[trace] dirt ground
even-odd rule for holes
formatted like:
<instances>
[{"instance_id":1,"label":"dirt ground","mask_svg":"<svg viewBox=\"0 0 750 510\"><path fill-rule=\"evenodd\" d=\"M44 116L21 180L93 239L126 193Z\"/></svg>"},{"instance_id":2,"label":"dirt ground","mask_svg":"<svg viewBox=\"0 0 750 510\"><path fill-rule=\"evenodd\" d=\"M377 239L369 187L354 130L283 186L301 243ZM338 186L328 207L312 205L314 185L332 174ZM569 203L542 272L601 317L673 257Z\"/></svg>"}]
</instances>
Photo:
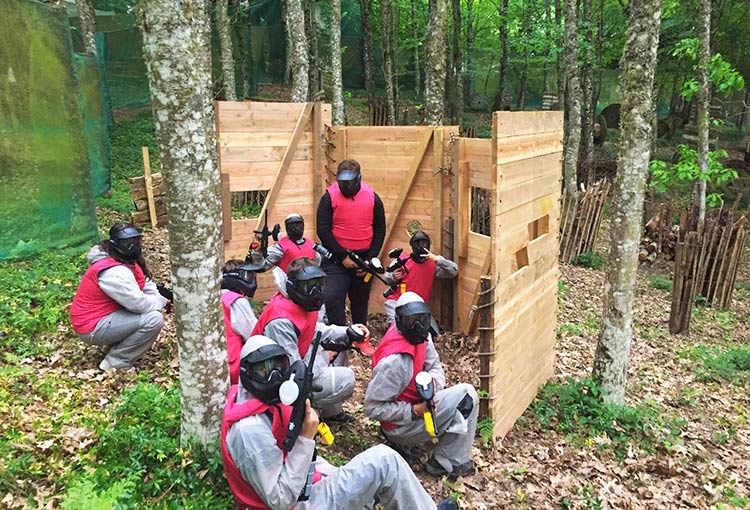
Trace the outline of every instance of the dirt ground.
<instances>
[{"instance_id":1,"label":"dirt ground","mask_svg":"<svg viewBox=\"0 0 750 510\"><path fill-rule=\"evenodd\" d=\"M649 453L633 445L624 459L617 459L611 449L602 448L598 437L582 447L558 431L543 429L533 414L527 410L507 436L485 447L477 437L473 454L478 472L455 481L434 478L421 470L427 454L411 464L429 492L437 499L450 495L459 496L462 509L531 508L568 508L572 509L625 508L631 509L740 508L750 504L750 493L750 397L745 389L728 383L707 383L696 380L694 362L682 354L697 344L723 345L729 342L746 342L750 336L750 295L747 290L736 291L729 322L716 320L716 313L710 310L695 315L691 335L676 337L668 333L670 293L649 287L649 280L655 275L670 277L670 265L665 263L639 271L632 354L628 372L627 400L631 405L649 399L688 421L678 444ZM605 272L565 265L560 267L560 278L566 290L559 302L558 325L574 325L578 328L559 328L555 380L584 377L590 374L601 312ZM65 330L52 341L61 342L52 360L28 360L40 370L58 372L59 377L78 378L82 391L95 392L104 407L124 384L130 384L138 376L131 373L100 373L96 368L101 355L96 348L72 341ZM352 353L351 364L359 378L354 396L344 407L357 420L346 425L330 424L336 437L334 445L320 448L320 454L340 463L382 440L376 424L365 417L363 409L364 392L369 378L369 360ZM449 384L468 381L478 387L477 339L449 332L438 337L436 344L443 360ZM156 343L139 367L152 373L157 382L177 379L177 352L172 315ZM154 229L144 236L144 253L156 280L168 281L168 241L165 229ZM370 324L375 339L384 331L384 316L372 314ZM750 271L744 261L738 281L750 282ZM606 226L600 237L601 251L606 251ZM86 438L77 437L77 445L86 444ZM684 399L686 388L690 389L690 399Z\"/></svg>"}]
</instances>

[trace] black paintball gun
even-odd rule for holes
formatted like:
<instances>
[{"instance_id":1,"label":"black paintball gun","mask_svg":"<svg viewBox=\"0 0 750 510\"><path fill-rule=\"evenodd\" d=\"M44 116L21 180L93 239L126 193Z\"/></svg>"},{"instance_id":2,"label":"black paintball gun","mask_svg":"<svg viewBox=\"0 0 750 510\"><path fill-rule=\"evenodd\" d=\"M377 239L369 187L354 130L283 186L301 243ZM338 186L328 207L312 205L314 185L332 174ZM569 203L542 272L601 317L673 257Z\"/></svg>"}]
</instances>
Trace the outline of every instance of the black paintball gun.
<instances>
[{"instance_id":1,"label":"black paintball gun","mask_svg":"<svg viewBox=\"0 0 750 510\"><path fill-rule=\"evenodd\" d=\"M386 285L390 284L380 275L385 273L385 269L380 261L377 257L374 257L368 261L363 260L355 251L348 249L346 251L347 255L358 267L358 269L364 271L366 274L364 278L365 283L369 282L373 275Z\"/></svg>"},{"instance_id":2,"label":"black paintball gun","mask_svg":"<svg viewBox=\"0 0 750 510\"><path fill-rule=\"evenodd\" d=\"M387 272L391 274L399 269L403 269L404 273L409 273L406 264L411 257L400 258L403 252L403 248L395 248L388 252L388 255L392 260L386 269ZM383 293L383 297L387 298L391 295L403 284L402 279L389 285L387 289ZM402 288L401 290L403 294L406 290Z\"/></svg>"},{"instance_id":3,"label":"black paintball gun","mask_svg":"<svg viewBox=\"0 0 750 510\"><path fill-rule=\"evenodd\" d=\"M320 254L322 258L323 258L330 261L333 260L333 253L329 250L323 246L317 243L313 243L313 250Z\"/></svg>"},{"instance_id":4,"label":"black paintball gun","mask_svg":"<svg viewBox=\"0 0 750 510\"><path fill-rule=\"evenodd\" d=\"M261 253L264 259L267 257L268 242L268 238L272 237L274 241L278 241L281 230L279 223L274 224L272 229L268 229L268 210L265 210L264 224L262 229L252 231L256 234L256 238L259 240ZM252 242L249 249L248 258L255 247Z\"/></svg>"},{"instance_id":5,"label":"black paintball gun","mask_svg":"<svg viewBox=\"0 0 750 510\"><path fill-rule=\"evenodd\" d=\"M160 295L168 300L168 302L165 307L166 313L171 313L173 309L173 305L174 299L173 293L171 289L160 283L156 283L156 288Z\"/></svg>"},{"instance_id":6,"label":"black paintball gun","mask_svg":"<svg viewBox=\"0 0 750 510\"><path fill-rule=\"evenodd\" d=\"M375 351L369 341L369 336L356 325L351 325L346 330L346 340L342 342L340 341L327 340L322 342L321 345L325 350L335 352L338 357L339 353L350 349L355 350L366 356L372 356Z\"/></svg>"}]
</instances>

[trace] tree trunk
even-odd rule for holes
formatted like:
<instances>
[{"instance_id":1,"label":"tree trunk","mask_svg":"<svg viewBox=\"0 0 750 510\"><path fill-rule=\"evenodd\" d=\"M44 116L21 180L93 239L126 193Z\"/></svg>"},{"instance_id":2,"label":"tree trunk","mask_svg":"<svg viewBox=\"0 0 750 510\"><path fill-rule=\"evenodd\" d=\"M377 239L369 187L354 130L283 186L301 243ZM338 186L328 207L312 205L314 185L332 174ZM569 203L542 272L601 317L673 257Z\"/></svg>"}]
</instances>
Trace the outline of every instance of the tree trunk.
<instances>
[{"instance_id":1,"label":"tree trunk","mask_svg":"<svg viewBox=\"0 0 750 510\"><path fill-rule=\"evenodd\" d=\"M563 109L565 90L566 86L563 62L563 52L558 50L556 58L557 98L558 96L558 108ZM560 35L557 38L556 43L558 48L563 48L564 32L562 13L562 0L554 0L555 22Z\"/></svg>"},{"instance_id":2,"label":"tree trunk","mask_svg":"<svg viewBox=\"0 0 750 510\"><path fill-rule=\"evenodd\" d=\"M292 81L292 70L293 56L292 51L294 46L292 36L292 30L290 29L289 12L289 0L283 0L281 3L281 14L282 26L285 37L285 62L284 83L287 85L291 85Z\"/></svg>"},{"instance_id":3,"label":"tree trunk","mask_svg":"<svg viewBox=\"0 0 750 510\"><path fill-rule=\"evenodd\" d=\"M464 74L465 88L464 97L468 98L473 94L474 90L473 65L473 48L476 32L474 25L475 21L473 10L473 0L466 0L466 17L467 21L466 28L466 49L464 61Z\"/></svg>"},{"instance_id":4,"label":"tree trunk","mask_svg":"<svg viewBox=\"0 0 750 510\"><path fill-rule=\"evenodd\" d=\"M415 42L414 49L414 66L415 94L418 98L421 94L421 76L420 67L419 44L416 42L420 39L418 30L416 0L411 0L411 24L412 36Z\"/></svg>"},{"instance_id":5,"label":"tree trunk","mask_svg":"<svg viewBox=\"0 0 750 510\"><path fill-rule=\"evenodd\" d=\"M360 0L361 17L363 40L363 62L365 82L365 87L367 92L370 106L374 103L375 91L373 56L373 46L372 25L370 19L370 0Z\"/></svg>"},{"instance_id":6,"label":"tree trunk","mask_svg":"<svg viewBox=\"0 0 750 510\"><path fill-rule=\"evenodd\" d=\"M426 37L426 58L425 101L425 120L428 125L443 125L443 110L445 90L445 78L446 72L445 65L446 55L445 40L447 29L448 7L448 0L434 0L430 13Z\"/></svg>"},{"instance_id":7,"label":"tree trunk","mask_svg":"<svg viewBox=\"0 0 750 510\"><path fill-rule=\"evenodd\" d=\"M288 53L291 59L292 85L292 89L291 102L304 102L308 100L309 86L309 68L308 45L307 36L305 32L305 17L302 5L302 0L287 0L287 28L291 45L291 51Z\"/></svg>"},{"instance_id":8,"label":"tree trunk","mask_svg":"<svg viewBox=\"0 0 750 510\"><path fill-rule=\"evenodd\" d=\"M174 296L176 333L178 342L182 419L181 440L184 445L192 436L205 446L215 444L221 429L221 411L227 390L228 374L219 285L223 255L222 214L220 196L220 175L217 165L215 124L211 90L210 20L206 4L203 0L143 0L141 7L144 59L147 66L155 127L168 203L171 280Z\"/></svg>"},{"instance_id":9,"label":"tree trunk","mask_svg":"<svg viewBox=\"0 0 750 510\"><path fill-rule=\"evenodd\" d=\"M593 369L593 377L600 382L604 390L604 401L620 405L624 403L626 375L633 329L633 307L641 229L640 221L650 158L651 105L657 54L662 0L632 0L630 4L629 20L623 57L621 63L620 86L622 102L620 127L621 133L617 175L614 183L610 248L604 292L602 328L598 340Z\"/></svg>"},{"instance_id":10,"label":"tree trunk","mask_svg":"<svg viewBox=\"0 0 750 510\"><path fill-rule=\"evenodd\" d=\"M333 125L343 125L345 116L343 97L342 70L341 51L341 0L331 0L331 24L330 28L331 34L331 66L333 75L332 98L332 121Z\"/></svg>"},{"instance_id":11,"label":"tree trunk","mask_svg":"<svg viewBox=\"0 0 750 510\"><path fill-rule=\"evenodd\" d=\"M96 53L95 35L96 29L96 21L95 12L90 3L90 0L76 0L75 4L80 22L81 32L86 53L95 55Z\"/></svg>"},{"instance_id":12,"label":"tree trunk","mask_svg":"<svg viewBox=\"0 0 750 510\"><path fill-rule=\"evenodd\" d=\"M529 47L531 43L532 33L532 23L525 23L524 36L524 45L523 52L524 62L520 78L519 91L517 99L517 109L523 110L525 103L525 97L527 86L529 67L529 55L530 51ZM533 19L532 4L531 0L524 0L524 19L529 20Z\"/></svg>"},{"instance_id":13,"label":"tree trunk","mask_svg":"<svg viewBox=\"0 0 750 510\"><path fill-rule=\"evenodd\" d=\"M323 89L321 78L321 67L320 54L318 49L317 30L317 26L315 21L314 0L304 0L303 8L304 24L308 48L308 75L309 79L307 100L314 100L316 95Z\"/></svg>"},{"instance_id":14,"label":"tree trunk","mask_svg":"<svg viewBox=\"0 0 750 510\"><path fill-rule=\"evenodd\" d=\"M700 0L698 30L699 39L698 56L698 67L699 71L697 101L698 164L701 172L704 176L708 168L709 136L709 115L710 99L709 68L710 52L711 0ZM706 207L706 179L699 179L698 184L697 201L699 210L698 227L699 236L702 233Z\"/></svg>"},{"instance_id":15,"label":"tree trunk","mask_svg":"<svg viewBox=\"0 0 750 510\"><path fill-rule=\"evenodd\" d=\"M592 52L593 40L591 26L592 15L591 0L583 0L583 18L579 24L584 30L585 49L583 51L582 60L584 64L581 69L582 103L580 160L579 165L581 178L588 185L592 185L594 180L593 149L593 133L595 109L594 99L593 68L593 57Z\"/></svg>"},{"instance_id":16,"label":"tree trunk","mask_svg":"<svg viewBox=\"0 0 750 510\"><path fill-rule=\"evenodd\" d=\"M391 19L392 11L391 0L380 0L381 20L381 34L383 54L383 72L385 84L387 119L388 125L395 125L395 89L392 60L393 58L393 48L391 41L392 24Z\"/></svg>"},{"instance_id":17,"label":"tree trunk","mask_svg":"<svg viewBox=\"0 0 750 510\"><path fill-rule=\"evenodd\" d=\"M499 13L500 17L499 26L500 42L501 44L498 85L498 89L493 103L492 110L497 111L505 109L505 84L507 71L508 51L508 31L507 26L508 0L501 0L499 6Z\"/></svg>"},{"instance_id":18,"label":"tree trunk","mask_svg":"<svg viewBox=\"0 0 750 510\"><path fill-rule=\"evenodd\" d=\"M460 125L463 119L464 107L464 73L465 71L461 49L461 31L462 23L460 10L461 6L460 0L452 0L454 29L453 30L453 67L455 75L454 87L455 111L454 124Z\"/></svg>"},{"instance_id":19,"label":"tree trunk","mask_svg":"<svg viewBox=\"0 0 750 510\"><path fill-rule=\"evenodd\" d=\"M547 48L543 71L543 81L542 94L545 95L550 93L549 86L549 63L551 60L551 53L553 48L552 39L552 32L550 29L552 20L551 5L551 0L544 0L545 25L545 37L547 41Z\"/></svg>"},{"instance_id":20,"label":"tree trunk","mask_svg":"<svg viewBox=\"0 0 750 510\"><path fill-rule=\"evenodd\" d=\"M394 107L394 116L397 115L397 107L400 97L399 88L398 65L398 31L400 24L400 7L398 2L394 2L392 1L390 5L390 12L391 30L389 40L390 47L393 82Z\"/></svg>"},{"instance_id":21,"label":"tree trunk","mask_svg":"<svg viewBox=\"0 0 750 510\"><path fill-rule=\"evenodd\" d=\"M236 93L233 49L230 31L230 26L228 14L228 0L216 0L216 23L220 46L221 56L221 63L223 83L223 96L226 101L237 101Z\"/></svg>"},{"instance_id":22,"label":"tree trunk","mask_svg":"<svg viewBox=\"0 0 750 510\"><path fill-rule=\"evenodd\" d=\"M568 199L573 201L577 187L577 171L581 137L581 107L578 56L577 33L577 11L576 0L566 0L565 35L565 52L567 85L565 96L565 103L567 108L564 151L564 189Z\"/></svg>"},{"instance_id":23,"label":"tree trunk","mask_svg":"<svg viewBox=\"0 0 750 510\"><path fill-rule=\"evenodd\" d=\"M750 141L750 86L748 86L745 91L745 98L743 104L745 110L744 119L745 141Z\"/></svg>"}]
</instances>

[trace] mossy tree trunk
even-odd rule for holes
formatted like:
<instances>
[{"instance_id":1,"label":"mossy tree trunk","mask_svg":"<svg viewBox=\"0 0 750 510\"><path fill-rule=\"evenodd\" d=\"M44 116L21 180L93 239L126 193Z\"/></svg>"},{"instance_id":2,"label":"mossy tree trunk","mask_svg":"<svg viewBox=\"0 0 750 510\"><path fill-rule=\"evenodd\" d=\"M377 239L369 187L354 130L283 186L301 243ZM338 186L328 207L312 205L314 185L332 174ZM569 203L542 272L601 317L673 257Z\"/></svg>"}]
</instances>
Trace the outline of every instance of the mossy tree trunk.
<instances>
[{"instance_id":1,"label":"mossy tree trunk","mask_svg":"<svg viewBox=\"0 0 750 510\"><path fill-rule=\"evenodd\" d=\"M425 89L425 120L428 125L442 125L444 112L445 81L446 73L446 47L445 43L447 31L448 9L448 0L432 0L426 36L426 54L425 58L426 66Z\"/></svg>"},{"instance_id":2,"label":"mossy tree trunk","mask_svg":"<svg viewBox=\"0 0 750 510\"><path fill-rule=\"evenodd\" d=\"M308 40L305 31L305 17L302 4L302 0L286 0L287 22L286 24L291 45L291 49L289 53L291 60L292 87L291 102L304 102L308 100L309 82L309 74Z\"/></svg>"},{"instance_id":3,"label":"mossy tree trunk","mask_svg":"<svg viewBox=\"0 0 750 510\"><path fill-rule=\"evenodd\" d=\"M374 103L375 89L373 55L373 46L372 23L370 17L370 0L360 0L360 6L363 42L363 63L365 84L365 88L367 92L370 106Z\"/></svg>"},{"instance_id":4,"label":"mossy tree trunk","mask_svg":"<svg viewBox=\"0 0 750 510\"><path fill-rule=\"evenodd\" d=\"M461 4L460 0L452 0L453 26L453 55L454 89L453 93L454 103L454 110L453 120L454 124L459 125L462 121L464 109L464 66L461 48L461 31L462 25L461 12Z\"/></svg>"},{"instance_id":5,"label":"mossy tree trunk","mask_svg":"<svg viewBox=\"0 0 750 510\"><path fill-rule=\"evenodd\" d=\"M209 11L204 0L143 0L140 6L140 21L143 34L143 48L149 81L156 136L160 152L159 160L164 178L168 205L171 279L175 300L175 322L179 351L182 420L181 439L184 445L191 436L204 446L215 444L220 432L222 408L227 390L228 376L219 283L223 258L223 244L219 170L217 166L216 139L212 94Z\"/></svg>"},{"instance_id":6,"label":"mossy tree trunk","mask_svg":"<svg viewBox=\"0 0 750 510\"><path fill-rule=\"evenodd\" d=\"M581 93L579 77L578 49L577 38L577 9L576 0L565 0L565 48L566 90L565 95L566 117L564 153L564 191L568 200L573 200L575 196L577 187L577 171L581 137Z\"/></svg>"},{"instance_id":7,"label":"mossy tree trunk","mask_svg":"<svg viewBox=\"0 0 750 510\"><path fill-rule=\"evenodd\" d=\"M475 25L476 19L473 8L473 0L466 0L465 4L466 16L466 26L465 49L464 66L465 88L464 97L466 103L466 98L470 98L474 91L473 66L473 53L474 43L476 36L476 29Z\"/></svg>"},{"instance_id":8,"label":"mossy tree trunk","mask_svg":"<svg viewBox=\"0 0 750 510\"><path fill-rule=\"evenodd\" d=\"M392 4L392 0L380 0L381 26L381 42L383 54L383 71L386 99L387 121L389 125L395 125L395 88L393 68L394 50L392 35L392 26L391 17L393 13Z\"/></svg>"},{"instance_id":9,"label":"mossy tree trunk","mask_svg":"<svg viewBox=\"0 0 750 510\"><path fill-rule=\"evenodd\" d=\"M318 39L317 24L315 18L315 2L312 0L304 0L303 7L305 26L305 32L307 39L308 51L307 55L308 61L308 100L312 101L323 88L322 83L322 68L318 44Z\"/></svg>"},{"instance_id":10,"label":"mossy tree trunk","mask_svg":"<svg viewBox=\"0 0 750 510\"><path fill-rule=\"evenodd\" d=\"M564 109L564 99L566 79L564 68L564 55L563 51L558 51L556 57L556 81L557 85L558 109ZM558 49L563 48L564 36L564 29L562 13L563 13L562 0L554 0L555 24L558 29L558 36L556 39L556 44Z\"/></svg>"},{"instance_id":11,"label":"mossy tree trunk","mask_svg":"<svg viewBox=\"0 0 750 510\"><path fill-rule=\"evenodd\" d=\"M604 292L602 327L599 336L593 368L593 376L602 385L606 402L620 405L624 404L626 377L633 331L633 311L643 203L650 159L652 94L656 64L662 0L632 0L629 5L629 18L624 51L621 63L620 86L622 104L620 125L621 133L617 175L613 187L613 203L611 219L611 237Z\"/></svg>"},{"instance_id":12,"label":"mossy tree trunk","mask_svg":"<svg viewBox=\"0 0 750 510\"><path fill-rule=\"evenodd\" d=\"M579 25L583 31L583 39L585 43L582 53L581 79L582 97L581 132L581 140L579 156L579 177L587 186L593 184L594 178L593 149L593 134L595 109L594 96L594 82L593 78L594 68L592 21L592 0L583 0L582 19Z\"/></svg>"},{"instance_id":13,"label":"mossy tree trunk","mask_svg":"<svg viewBox=\"0 0 750 510\"><path fill-rule=\"evenodd\" d=\"M415 94L418 98L421 93L421 73L420 66L419 39L417 11L417 0L411 0L411 22L410 24L412 33L412 37L414 40L414 51L413 55L414 61L414 84Z\"/></svg>"},{"instance_id":14,"label":"mossy tree trunk","mask_svg":"<svg viewBox=\"0 0 750 510\"><path fill-rule=\"evenodd\" d=\"M95 34L96 30L96 21L95 12L89 0L76 0L75 3L79 18L81 27L81 33L83 40L86 53L92 54L96 54Z\"/></svg>"},{"instance_id":15,"label":"mossy tree trunk","mask_svg":"<svg viewBox=\"0 0 750 510\"><path fill-rule=\"evenodd\" d=\"M711 0L700 0L698 28L699 39L698 54L698 63L699 75L698 80L697 107L698 164L702 174L706 174L708 167L709 137L709 113L710 101L709 66L710 54ZM698 228L702 233L706 209L706 179L699 179L697 187L697 204L699 209Z\"/></svg>"},{"instance_id":16,"label":"mossy tree trunk","mask_svg":"<svg viewBox=\"0 0 750 510\"><path fill-rule=\"evenodd\" d=\"M343 98L341 44L341 0L331 0L330 40L331 63L333 83L332 88L332 121L333 125L344 125L345 114Z\"/></svg>"},{"instance_id":17,"label":"mossy tree trunk","mask_svg":"<svg viewBox=\"0 0 750 510\"><path fill-rule=\"evenodd\" d=\"M224 99L228 101L236 101L235 69L233 53L233 47L230 32L230 25L228 13L228 0L217 0L215 6L216 22L220 45L223 93Z\"/></svg>"}]
</instances>

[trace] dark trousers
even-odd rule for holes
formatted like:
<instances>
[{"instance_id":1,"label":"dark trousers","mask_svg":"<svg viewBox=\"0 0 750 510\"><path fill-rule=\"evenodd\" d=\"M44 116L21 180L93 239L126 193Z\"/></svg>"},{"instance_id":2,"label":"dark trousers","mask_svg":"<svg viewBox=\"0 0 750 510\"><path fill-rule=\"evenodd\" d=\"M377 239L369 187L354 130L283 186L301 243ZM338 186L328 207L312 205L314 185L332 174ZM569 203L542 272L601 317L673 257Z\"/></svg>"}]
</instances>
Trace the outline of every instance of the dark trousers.
<instances>
[{"instance_id":1,"label":"dark trousers","mask_svg":"<svg viewBox=\"0 0 750 510\"><path fill-rule=\"evenodd\" d=\"M356 276L354 270L345 269L338 264L324 261L322 267L327 275L325 303L328 323L338 325L346 325L345 306L346 297L349 297L353 325L359 323L367 325L369 295L372 281L365 283L363 277Z\"/></svg>"}]
</instances>

